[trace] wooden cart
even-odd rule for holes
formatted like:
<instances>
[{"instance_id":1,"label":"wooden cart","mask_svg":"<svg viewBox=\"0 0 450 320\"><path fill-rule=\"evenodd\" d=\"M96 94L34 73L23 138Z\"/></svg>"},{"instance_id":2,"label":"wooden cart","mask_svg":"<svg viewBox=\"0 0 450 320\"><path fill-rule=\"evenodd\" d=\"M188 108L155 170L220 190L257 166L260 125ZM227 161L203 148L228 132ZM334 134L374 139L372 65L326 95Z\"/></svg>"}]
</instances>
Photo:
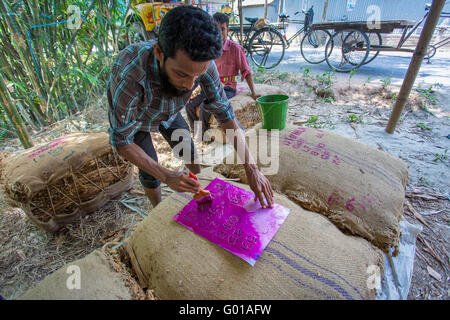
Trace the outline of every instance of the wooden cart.
<instances>
[{"instance_id":1,"label":"wooden cart","mask_svg":"<svg viewBox=\"0 0 450 320\"><path fill-rule=\"evenodd\" d=\"M421 20L417 22L408 20L394 20L380 21L376 24L365 21L337 22L330 22L314 24L311 27L312 30L326 30L333 31L325 49L325 60L332 70L339 72L349 72L358 68L362 65L366 64L374 60L381 51L389 51L414 52L413 48L402 48L404 44L426 17L427 13ZM392 33L396 29L403 29L401 38L396 46L386 46L382 44L382 38L381 34L385 33L387 34Z\"/></svg>"}]
</instances>

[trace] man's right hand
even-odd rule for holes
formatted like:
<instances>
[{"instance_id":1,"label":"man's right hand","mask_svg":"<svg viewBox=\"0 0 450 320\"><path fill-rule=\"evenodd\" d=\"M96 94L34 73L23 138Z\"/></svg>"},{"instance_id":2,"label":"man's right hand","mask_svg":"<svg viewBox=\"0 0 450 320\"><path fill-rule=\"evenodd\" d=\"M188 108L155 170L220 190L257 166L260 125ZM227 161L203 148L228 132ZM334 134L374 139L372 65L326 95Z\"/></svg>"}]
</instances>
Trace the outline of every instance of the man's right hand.
<instances>
[{"instance_id":1,"label":"man's right hand","mask_svg":"<svg viewBox=\"0 0 450 320\"><path fill-rule=\"evenodd\" d=\"M172 189L179 192L188 192L197 193L201 188L200 183L194 179L189 177L189 175L185 173L171 171L160 165L142 150L139 146L134 143L123 146L117 148L119 154L139 168L147 172L156 178L167 184Z\"/></svg>"},{"instance_id":2,"label":"man's right hand","mask_svg":"<svg viewBox=\"0 0 450 320\"><path fill-rule=\"evenodd\" d=\"M170 171L167 175L163 182L169 186L172 189L179 192L185 192L196 193L202 188L199 182L192 178L185 172L176 172Z\"/></svg>"}]
</instances>

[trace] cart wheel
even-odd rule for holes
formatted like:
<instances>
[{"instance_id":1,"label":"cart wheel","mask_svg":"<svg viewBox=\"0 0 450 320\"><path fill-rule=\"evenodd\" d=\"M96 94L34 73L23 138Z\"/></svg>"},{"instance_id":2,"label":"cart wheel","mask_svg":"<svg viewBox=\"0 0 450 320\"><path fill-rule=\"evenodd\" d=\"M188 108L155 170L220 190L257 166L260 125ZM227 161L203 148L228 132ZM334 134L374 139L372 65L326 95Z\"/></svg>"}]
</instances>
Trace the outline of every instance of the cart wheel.
<instances>
[{"instance_id":1,"label":"cart wheel","mask_svg":"<svg viewBox=\"0 0 450 320\"><path fill-rule=\"evenodd\" d=\"M427 52L425 58L427 59L431 59L436 53L436 47L434 45L430 45L427 50Z\"/></svg>"},{"instance_id":2,"label":"cart wheel","mask_svg":"<svg viewBox=\"0 0 450 320\"><path fill-rule=\"evenodd\" d=\"M331 37L331 35L328 31L324 30L315 30L313 31L308 31L304 36L301 42L300 46L300 50L303 57L307 62L313 64L317 64L326 60L324 54L326 45L328 41Z\"/></svg>"},{"instance_id":3,"label":"cart wheel","mask_svg":"<svg viewBox=\"0 0 450 320\"><path fill-rule=\"evenodd\" d=\"M365 62L364 61L364 65L367 64L372 61L377 57L380 52L380 51L375 49L377 49L377 46L381 46L382 44L382 37L378 32L376 33L371 33L367 34L369 39L370 47L370 52Z\"/></svg>"},{"instance_id":4,"label":"cart wheel","mask_svg":"<svg viewBox=\"0 0 450 320\"><path fill-rule=\"evenodd\" d=\"M347 29L336 32L327 43L325 50L325 58L327 63L331 69L337 72L349 72L361 66L367 59L370 49L370 43L366 34L358 30L352 29Z\"/></svg>"},{"instance_id":5,"label":"cart wheel","mask_svg":"<svg viewBox=\"0 0 450 320\"><path fill-rule=\"evenodd\" d=\"M280 63L284 56L285 50L285 43L283 38L281 34L276 30L270 27L264 27L255 32L255 33L250 40L248 46L250 55L253 62L259 67L263 67L269 69L276 67Z\"/></svg>"}]
</instances>

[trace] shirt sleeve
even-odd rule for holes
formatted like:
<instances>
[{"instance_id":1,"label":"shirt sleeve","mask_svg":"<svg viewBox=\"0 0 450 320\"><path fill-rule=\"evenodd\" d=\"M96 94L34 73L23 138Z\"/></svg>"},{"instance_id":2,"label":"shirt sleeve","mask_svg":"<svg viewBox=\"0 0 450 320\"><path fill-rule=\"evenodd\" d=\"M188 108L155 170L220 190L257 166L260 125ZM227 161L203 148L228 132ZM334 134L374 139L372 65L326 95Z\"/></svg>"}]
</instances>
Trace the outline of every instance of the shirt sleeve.
<instances>
[{"instance_id":1,"label":"shirt sleeve","mask_svg":"<svg viewBox=\"0 0 450 320\"><path fill-rule=\"evenodd\" d=\"M140 127L142 123L137 121L137 104L141 99L144 92L142 87L134 80L127 77L121 78L119 76L112 74L107 89L107 94L109 107L108 111L108 115L110 126L109 131L110 139L110 143L115 149L118 147L131 144L133 141L133 137Z\"/></svg>"},{"instance_id":2,"label":"shirt sleeve","mask_svg":"<svg viewBox=\"0 0 450 320\"><path fill-rule=\"evenodd\" d=\"M210 65L205 73L201 76L200 83L201 88L204 95L207 101L203 104L203 108L207 111L211 112L215 117L219 123L223 123L234 119L235 117L234 111L231 104L228 100L224 91L215 62L211 61Z\"/></svg>"},{"instance_id":3,"label":"shirt sleeve","mask_svg":"<svg viewBox=\"0 0 450 320\"><path fill-rule=\"evenodd\" d=\"M247 58L242 48L238 43L235 50L237 51L236 56L238 65L241 75L241 81L244 81L247 76L252 74Z\"/></svg>"}]
</instances>

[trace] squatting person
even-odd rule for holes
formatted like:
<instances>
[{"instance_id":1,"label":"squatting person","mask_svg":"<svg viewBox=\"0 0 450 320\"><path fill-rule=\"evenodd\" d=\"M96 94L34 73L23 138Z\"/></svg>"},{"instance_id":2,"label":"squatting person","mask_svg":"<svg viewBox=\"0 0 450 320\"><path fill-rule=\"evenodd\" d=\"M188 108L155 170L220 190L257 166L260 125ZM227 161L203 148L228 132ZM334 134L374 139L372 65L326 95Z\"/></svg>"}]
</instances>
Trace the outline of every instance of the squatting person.
<instances>
[{"instance_id":1,"label":"squatting person","mask_svg":"<svg viewBox=\"0 0 450 320\"><path fill-rule=\"evenodd\" d=\"M161 201L161 180L175 191L197 193L201 185L186 173L172 171L158 164L158 158L152 142L150 132L159 131L173 149L180 143L183 147L178 155L186 161L186 167L194 173L200 173L200 165L194 163L197 154L186 122L180 113L190 97L194 88L199 84L208 102L204 107L214 115L223 130L230 129L235 131L233 146L238 152L238 144L244 145L245 169L249 185L262 206L266 207L264 199L271 208L273 201L273 192L269 181L258 169L250 153L244 137L236 121L233 109L224 91L214 59L222 55L222 35L217 23L203 10L190 6L180 6L169 11L162 20L157 41L147 41L130 45L121 51L113 65L107 88L110 144L116 149L119 154L139 168L139 178L150 201L154 207Z\"/></svg>"}]
</instances>

